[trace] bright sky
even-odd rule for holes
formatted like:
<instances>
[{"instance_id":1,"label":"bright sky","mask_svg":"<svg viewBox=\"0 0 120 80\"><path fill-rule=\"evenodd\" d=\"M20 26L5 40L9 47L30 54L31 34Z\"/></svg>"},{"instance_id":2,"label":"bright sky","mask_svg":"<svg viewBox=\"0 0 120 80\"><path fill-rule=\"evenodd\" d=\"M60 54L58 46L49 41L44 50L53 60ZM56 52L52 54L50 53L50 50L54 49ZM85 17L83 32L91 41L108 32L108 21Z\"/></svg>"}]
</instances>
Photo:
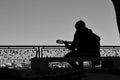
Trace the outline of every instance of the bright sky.
<instances>
[{"instance_id":1,"label":"bright sky","mask_svg":"<svg viewBox=\"0 0 120 80\"><path fill-rule=\"evenodd\" d=\"M56 42L57 39L69 40L69 41L73 40L73 36L75 31L74 25L77 21L81 19L85 21L88 28L92 29L94 33L98 34L101 38L101 45L118 45L120 44L119 37L118 29L117 27L114 9L111 0L0 0L0 44L3 45L57 45Z\"/></svg>"}]
</instances>

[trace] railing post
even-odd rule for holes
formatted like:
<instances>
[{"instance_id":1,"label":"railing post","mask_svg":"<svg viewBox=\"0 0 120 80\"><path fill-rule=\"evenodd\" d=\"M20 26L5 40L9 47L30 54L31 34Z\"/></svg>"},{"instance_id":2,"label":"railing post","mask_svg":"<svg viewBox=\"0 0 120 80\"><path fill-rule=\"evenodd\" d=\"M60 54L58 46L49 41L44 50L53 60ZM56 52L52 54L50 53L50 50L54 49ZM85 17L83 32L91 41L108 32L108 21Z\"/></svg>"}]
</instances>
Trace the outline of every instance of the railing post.
<instances>
[{"instance_id":1,"label":"railing post","mask_svg":"<svg viewBox=\"0 0 120 80\"><path fill-rule=\"evenodd\" d=\"M41 51L42 47L40 45L39 50L39 58L43 57L42 56L41 53L42 53L42 49Z\"/></svg>"}]
</instances>

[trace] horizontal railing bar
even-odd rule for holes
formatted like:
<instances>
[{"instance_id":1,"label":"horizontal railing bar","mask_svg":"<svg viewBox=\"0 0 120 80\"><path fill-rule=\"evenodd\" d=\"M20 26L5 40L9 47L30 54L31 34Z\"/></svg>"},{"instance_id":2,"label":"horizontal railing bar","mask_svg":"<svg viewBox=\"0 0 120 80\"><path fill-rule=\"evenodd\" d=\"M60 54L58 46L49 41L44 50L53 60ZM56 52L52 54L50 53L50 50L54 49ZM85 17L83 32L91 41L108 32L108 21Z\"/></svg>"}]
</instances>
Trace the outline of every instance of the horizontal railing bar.
<instances>
[{"instance_id":1,"label":"horizontal railing bar","mask_svg":"<svg viewBox=\"0 0 120 80\"><path fill-rule=\"evenodd\" d=\"M9 47L0 47L0 49L36 49L41 47L28 46L30 47L24 46L16 46L18 47L9 46L11 47L7 46Z\"/></svg>"},{"instance_id":2,"label":"horizontal railing bar","mask_svg":"<svg viewBox=\"0 0 120 80\"><path fill-rule=\"evenodd\" d=\"M59 45L61 46L58 45L0 45L0 47L66 47L64 46Z\"/></svg>"},{"instance_id":3,"label":"horizontal railing bar","mask_svg":"<svg viewBox=\"0 0 120 80\"><path fill-rule=\"evenodd\" d=\"M66 47L63 45L0 45L0 47ZM120 46L110 46L102 45L99 47L120 47Z\"/></svg>"},{"instance_id":4,"label":"horizontal railing bar","mask_svg":"<svg viewBox=\"0 0 120 80\"><path fill-rule=\"evenodd\" d=\"M66 58L61 57L57 58L34 58L30 60L34 60L45 61L50 62L55 62L68 61L120 61L120 57L72 57Z\"/></svg>"}]
</instances>

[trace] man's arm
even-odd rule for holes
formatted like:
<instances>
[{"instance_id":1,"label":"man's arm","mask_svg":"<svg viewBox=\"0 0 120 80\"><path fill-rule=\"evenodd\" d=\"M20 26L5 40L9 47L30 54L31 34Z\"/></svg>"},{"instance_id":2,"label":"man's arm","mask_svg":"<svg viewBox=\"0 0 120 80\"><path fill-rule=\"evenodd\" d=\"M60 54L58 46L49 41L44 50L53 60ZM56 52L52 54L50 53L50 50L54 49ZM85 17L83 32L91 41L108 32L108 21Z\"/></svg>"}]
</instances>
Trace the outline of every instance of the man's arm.
<instances>
[{"instance_id":1,"label":"man's arm","mask_svg":"<svg viewBox=\"0 0 120 80\"><path fill-rule=\"evenodd\" d=\"M73 51L75 51L76 45L75 47L74 41L72 42L68 41L64 41L65 46L70 50Z\"/></svg>"},{"instance_id":2,"label":"man's arm","mask_svg":"<svg viewBox=\"0 0 120 80\"><path fill-rule=\"evenodd\" d=\"M74 42L69 41L57 40L56 39L56 43L61 44L65 44L65 45L69 50L74 51L75 51L75 47L74 49L75 45L74 47Z\"/></svg>"}]
</instances>

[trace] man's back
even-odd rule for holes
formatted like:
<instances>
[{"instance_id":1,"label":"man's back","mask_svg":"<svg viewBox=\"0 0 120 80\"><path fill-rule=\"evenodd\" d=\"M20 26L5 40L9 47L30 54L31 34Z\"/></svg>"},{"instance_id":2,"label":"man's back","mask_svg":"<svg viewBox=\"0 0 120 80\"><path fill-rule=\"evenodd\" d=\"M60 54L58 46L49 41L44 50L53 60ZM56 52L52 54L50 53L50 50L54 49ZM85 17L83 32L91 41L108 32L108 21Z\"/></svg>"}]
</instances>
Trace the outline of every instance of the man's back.
<instances>
[{"instance_id":1,"label":"man's back","mask_svg":"<svg viewBox=\"0 0 120 80\"><path fill-rule=\"evenodd\" d=\"M76 32L74 36L73 44L76 46L77 50L76 53L77 51L78 55L83 56L97 56L99 53L100 41L99 43L100 39L100 38L89 29L87 28L77 31Z\"/></svg>"}]
</instances>

